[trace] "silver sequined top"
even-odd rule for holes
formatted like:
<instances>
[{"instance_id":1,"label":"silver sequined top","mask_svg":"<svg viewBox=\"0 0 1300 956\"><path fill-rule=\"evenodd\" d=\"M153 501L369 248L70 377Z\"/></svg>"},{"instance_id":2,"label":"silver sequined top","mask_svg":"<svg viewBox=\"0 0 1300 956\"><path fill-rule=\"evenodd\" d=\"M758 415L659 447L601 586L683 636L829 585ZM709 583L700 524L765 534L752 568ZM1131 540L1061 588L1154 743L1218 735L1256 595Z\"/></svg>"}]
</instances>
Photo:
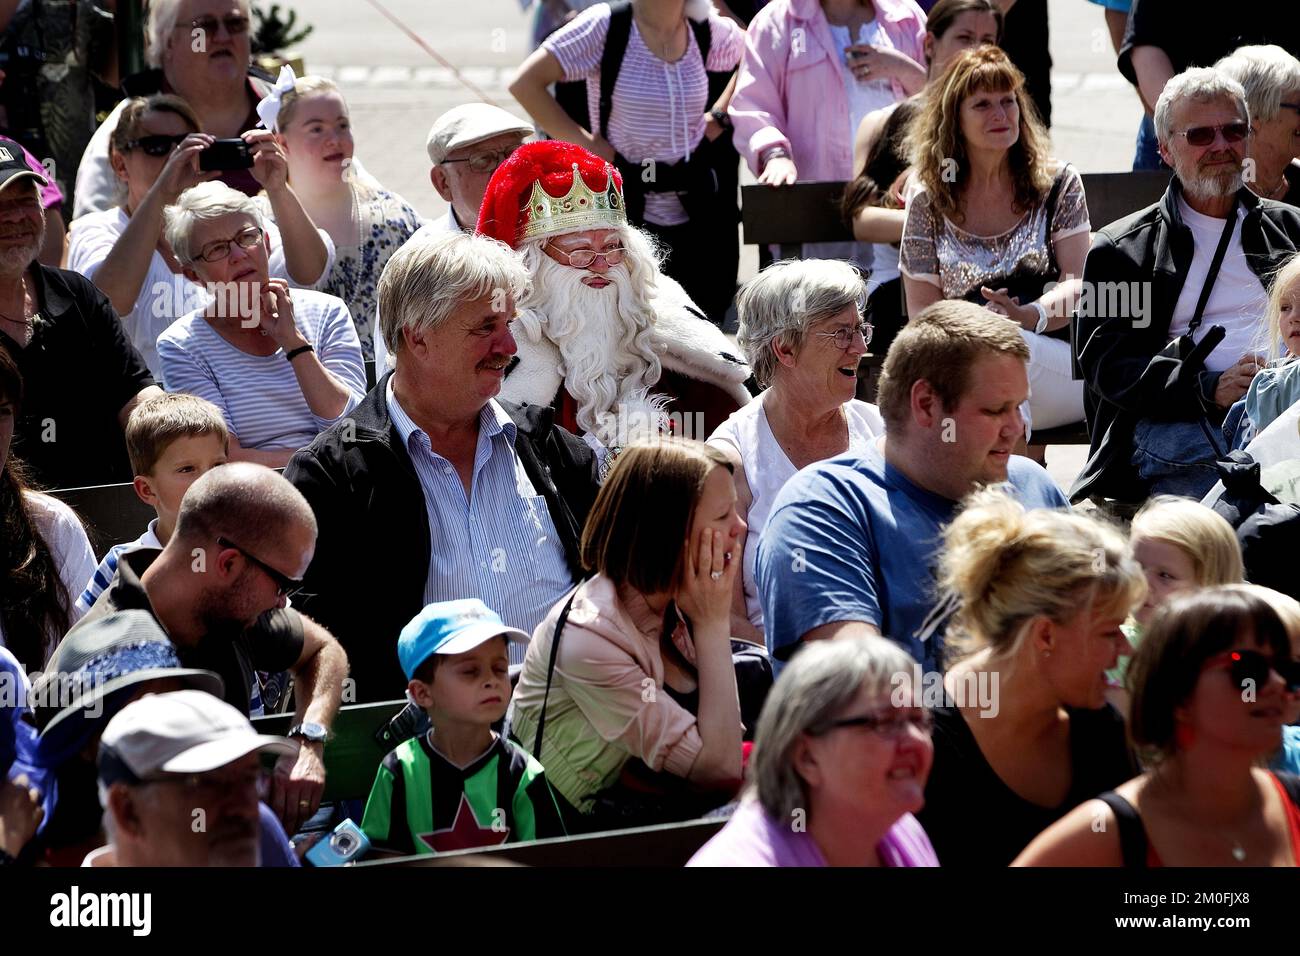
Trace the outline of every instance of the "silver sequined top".
<instances>
[{"instance_id":1,"label":"silver sequined top","mask_svg":"<svg viewBox=\"0 0 1300 956\"><path fill-rule=\"evenodd\" d=\"M937 285L947 299L964 299L968 294L995 279L1008 277L1019 272L1047 273L1050 262L1046 200L1029 210L1013 228L998 236L986 237L967 232L936 211L926 190L922 189L912 199L909 205L900 252L900 270L905 276ZM1072 167L1066 167L1049 232L1053 242L1090 229L1084 191L1080 177Z\"/></svg>"}]
</instances>

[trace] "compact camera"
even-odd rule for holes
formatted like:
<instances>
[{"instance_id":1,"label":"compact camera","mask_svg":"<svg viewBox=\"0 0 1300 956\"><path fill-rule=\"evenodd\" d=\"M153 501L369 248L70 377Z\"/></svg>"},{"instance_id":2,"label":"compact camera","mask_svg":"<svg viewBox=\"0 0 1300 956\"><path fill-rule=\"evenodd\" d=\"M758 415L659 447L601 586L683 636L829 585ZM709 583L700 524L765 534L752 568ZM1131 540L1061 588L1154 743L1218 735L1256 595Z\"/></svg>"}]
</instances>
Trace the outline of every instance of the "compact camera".
<instances>
[{"instance_id":1,"label":"compact camera","mask_svg":"<svg viewBox=\"0 0 1300 956\"><path fill-rule=\"evenodd\" d=\"M228 139L217 139L209 146L199 152L199 168L204 171L224 171L251 168L254 164L252 153L248 144L242 138L232 138Z\"/></svg>"},{"instance_id":2,"label":"compact camera","mask_svg":"<svg viewBox=\"0 0 1300 956\"><path fill-rule=\"evenodd\" d=\"M370 850L370 842L367 836L350 818L342 822L327 836L319 840L305 855L305 860L312 865L318 867L340 866L353 862L361 857Z\"/></svg>"}]
</instances>

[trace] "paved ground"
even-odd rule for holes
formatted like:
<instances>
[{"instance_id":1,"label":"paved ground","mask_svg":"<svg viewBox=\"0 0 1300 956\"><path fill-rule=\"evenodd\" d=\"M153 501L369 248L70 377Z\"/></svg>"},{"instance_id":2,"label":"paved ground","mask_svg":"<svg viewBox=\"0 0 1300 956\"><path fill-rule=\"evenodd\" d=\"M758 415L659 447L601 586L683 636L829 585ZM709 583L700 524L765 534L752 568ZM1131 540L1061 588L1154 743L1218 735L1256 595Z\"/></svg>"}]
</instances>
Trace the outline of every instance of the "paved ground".
<instances>
[{"instance_id":1,"label":"paved ground","mask_svg":"<svg viewBox=\"0 0 1300 956\"><path fill-rule=\"evenodd\" d=\"M513 0L290 0L302 20L315 26L314 34L299 46L309 71L331 75L341 85L351 105L358 153L378 179L413 203L427 217L440 216L446 207L429 184L424 139L433 118L452 106L481 97L525 116L504 88L508 78L529 50L529 18ZM1131 164L1134 134L1142 112L1136 96L1117 71L1101 7L1084 0L1049 0L1053 78L1054 145L1056 154L1088 172L1126 170ZM1054 448L1049 454L1049 468L1058 481L1068 484L1082 465L1084 448ZM752 246L742 260L742 270L750 275L757 265Z\"/></svg>"}]
</instances>

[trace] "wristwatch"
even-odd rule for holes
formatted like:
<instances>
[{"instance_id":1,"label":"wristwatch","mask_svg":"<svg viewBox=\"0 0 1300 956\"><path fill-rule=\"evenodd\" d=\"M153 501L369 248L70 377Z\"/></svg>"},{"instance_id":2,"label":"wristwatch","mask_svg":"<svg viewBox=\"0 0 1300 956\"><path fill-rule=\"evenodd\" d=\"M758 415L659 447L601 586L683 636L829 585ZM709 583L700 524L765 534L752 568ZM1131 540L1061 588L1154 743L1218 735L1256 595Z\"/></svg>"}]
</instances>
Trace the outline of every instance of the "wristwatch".
<instances>
[{"instance_id":1,"label":"wristwatch","mask_svg":"<svg viewBox=\"0 0 1300 956\"><path fill-rule=\"evenodd\" d=\"M328 737L328 730L322 725L312 722L303 722L292 726L287 733L288 738L300 737L310 742L317 742L324 743Z\"/></svg>"},{"instance_id":2,"label":"wristwatch","mask_svg":"<svg viewBox=\"0 0 1300 956\"><path fill-rule=\"evenodd\" d=\"M733 128L733 123L727 111L720 109L711 109L708 114L725 130L729 130Z\"/></svg>"}]
</instances>

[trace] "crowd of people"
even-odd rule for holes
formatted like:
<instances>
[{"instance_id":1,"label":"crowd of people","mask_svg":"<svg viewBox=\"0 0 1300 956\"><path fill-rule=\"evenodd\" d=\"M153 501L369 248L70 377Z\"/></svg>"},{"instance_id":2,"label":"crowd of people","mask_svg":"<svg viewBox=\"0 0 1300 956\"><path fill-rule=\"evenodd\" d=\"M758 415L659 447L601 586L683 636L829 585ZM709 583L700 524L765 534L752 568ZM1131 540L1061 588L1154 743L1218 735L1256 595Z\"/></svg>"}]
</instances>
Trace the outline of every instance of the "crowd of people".
<instances>
[{"instance_id":1,"label":"crowd of people","mask_svg":"<svg viewBox=\"0 0 1300 956\"><path fill-rule=\"evenodd\" d=\"M1031 0L777 0L744 8L700 0L588 3L550 20L510 87L537 127L489 104L465 103L435 118L427 139L431 185L450 207L433 222L368 174L354 152L346 96L327 78L251 71L247 0L152 0L147 23L151 69L84 142L66 236L52 181L17 136L0 138L0 866L262 865L434 854L703 817L726 818L690 866L1298 866L1300 858L1300 590L1284 569L1300 535L1300 362L1300 59L1300 32L1188 40L1160 0L1134 0L1116 51L1148 109L1134 167L1167 166L1170 185L1161 200L1110 224L1092 223L1080 173L1051 149L1040 59L1024 53ZM771 190L809 179L848 182L842 208L855 242L811 244L738 285L737 180L741 161ZM331 737L342 706L404 700L367 799L326 799ZM157 518L98 553L64 490L126 482ZM1092 444L1072 489L1049 476L1033 431L1084 421ZM252 717L293 714L284 737L257 733ZM871 354L884 356L874 388L860 374Z\"/></svg>"}]
</instances>

